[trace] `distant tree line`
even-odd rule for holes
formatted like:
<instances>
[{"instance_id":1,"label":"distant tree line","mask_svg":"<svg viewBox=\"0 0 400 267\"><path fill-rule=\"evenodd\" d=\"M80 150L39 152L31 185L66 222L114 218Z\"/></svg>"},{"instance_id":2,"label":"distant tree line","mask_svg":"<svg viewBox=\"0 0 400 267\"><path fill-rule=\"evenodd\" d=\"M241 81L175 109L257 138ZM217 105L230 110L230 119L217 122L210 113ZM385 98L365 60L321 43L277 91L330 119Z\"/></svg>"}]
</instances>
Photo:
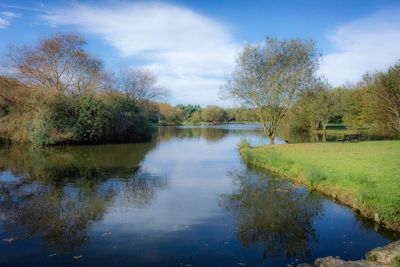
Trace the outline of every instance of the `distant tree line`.
<instances>
[{"instance_id":1,"label":"distant tree line","mask_svg":"<svg viewBox=\"0 0 400 267\"><path fill-rule=\"evenodd\" d=\"M202 109L199 105L195 105L187 104L189 105L179 104L174 107L165 103L159 104L160 116L160 125L170 125L193 124L195 125L204 123L209 124L234 123L247 122L258 122L254 110L246 108L224 108L214 105L210 105Z\"/></svg>"}]
</instances>

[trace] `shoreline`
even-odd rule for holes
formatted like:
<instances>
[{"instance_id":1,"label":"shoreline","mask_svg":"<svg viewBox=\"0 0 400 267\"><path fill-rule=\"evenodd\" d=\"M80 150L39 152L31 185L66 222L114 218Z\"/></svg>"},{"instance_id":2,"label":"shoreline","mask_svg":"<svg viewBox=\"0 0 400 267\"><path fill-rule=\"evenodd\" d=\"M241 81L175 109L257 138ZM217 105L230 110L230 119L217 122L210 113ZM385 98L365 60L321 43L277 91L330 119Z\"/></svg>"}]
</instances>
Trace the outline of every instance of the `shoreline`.
<instances>
[{"instance_id":1,"label":"shoreline","mask_svg":"<svg viewBox=\"0 0 400 267\"><path fill-rule=\"evenodd\" d=\"M360 204L356 196L353 195L346 191L332 185L322 184L318 182L315 184L304 176L304 169L297 170L297 175L289 174L289 171L263 162L260 157L264 152L264 157L266 151L259 152L254 150L264 147L264 146L252 148L252 147L245 146L240 148L240 155L245 162L251 166L265 170L281 176L294 184L300 184L306 186L310 190L319 192L334 201L349 207L354 211L366 218L371 219L382 227L391 230L398 232L400 232L400 222L389 221L384 219L381 219L377 212L364 204ZM277 146L271 146L271 148L275 148ZM285 166L285 168L291 168L286 166Z\"/></svg>"}]
</instances>

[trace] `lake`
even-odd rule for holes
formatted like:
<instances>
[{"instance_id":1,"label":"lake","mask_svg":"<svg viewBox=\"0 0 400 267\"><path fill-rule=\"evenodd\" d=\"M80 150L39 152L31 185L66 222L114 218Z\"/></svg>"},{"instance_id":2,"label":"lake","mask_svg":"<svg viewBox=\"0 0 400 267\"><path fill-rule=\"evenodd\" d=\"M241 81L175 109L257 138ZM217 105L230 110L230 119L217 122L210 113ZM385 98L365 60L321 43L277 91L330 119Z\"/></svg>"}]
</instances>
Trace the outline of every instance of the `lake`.
<instances>
[{"instance_id":1,"label":"lake","mask_svg":"<svg viewBox=\"0 0 400 267\"><path fill-rule=\"evenodd\" d=\"M241 160L237 146L242 138L247 138L253 144L267 143L258 125L225 125L202 127L158 127L153 142L132 144L112 144L92 146L76 146L44 148L20 145L0 147L0 266L232 266L283 266L311 261L324 256L336 256L346 259L361 259L369 249L384 245L399 237L393 232L385 231L370 221L361 218L350 209L335 203L316 193L311 193L302 187L294 186L279 177L248 167Z\"/></svg>"}]
</instances>

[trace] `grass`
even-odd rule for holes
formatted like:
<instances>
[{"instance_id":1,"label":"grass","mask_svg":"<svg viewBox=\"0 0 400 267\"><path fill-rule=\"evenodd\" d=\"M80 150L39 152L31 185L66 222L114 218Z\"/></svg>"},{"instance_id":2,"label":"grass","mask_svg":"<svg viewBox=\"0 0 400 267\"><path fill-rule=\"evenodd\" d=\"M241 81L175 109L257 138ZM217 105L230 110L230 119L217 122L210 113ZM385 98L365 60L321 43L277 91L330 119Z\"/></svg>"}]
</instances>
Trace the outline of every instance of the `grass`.
<instances>
[{"instance_id":1,"label":"grass","mask_svg":"<svg viewBox=\"0 0 400 267\"><path fill-rule=\"evenodd\" d=\"M296 182L304 184L309 187L332 197L358 210L364 215L380 222L391 228L400 230L400 141L373 141L371 142L349 143L314 143L278 145L255 147L243 147L240 152L245 161L252 165L264 168L281 174Z\"/></svg>"}]
</instances>

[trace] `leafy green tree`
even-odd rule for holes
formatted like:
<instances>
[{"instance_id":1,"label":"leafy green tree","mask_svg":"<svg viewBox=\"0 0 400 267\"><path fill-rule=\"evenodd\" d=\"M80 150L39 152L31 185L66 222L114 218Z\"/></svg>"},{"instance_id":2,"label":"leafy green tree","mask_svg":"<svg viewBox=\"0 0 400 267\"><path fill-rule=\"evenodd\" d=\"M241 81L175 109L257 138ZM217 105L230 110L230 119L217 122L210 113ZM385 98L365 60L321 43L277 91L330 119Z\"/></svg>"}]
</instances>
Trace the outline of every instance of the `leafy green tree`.
<instances>
[{"instance_id":1,"label":"leafy green tree","mask_svg":"<svg viewBox=\"0 0 400 267\"><path fill-rule=\"evenodd\" d=\"M207 106L202 112L202 117L203 121L211 123L221 123L226 121L228 117L226 111L220 107L211 105L212 106Z\"/></svg>"},{"instance_id":2,"label":"leafy green tree","mask_svg":"<svg viewBox=\"0 0 400 267\"><path fill-rule=\"evenodd\" d=\"M314 43L309 41L297 40L280 40L268 37L262 45L247 45L239 55L236 61L236 68L222 89L227 95L237 100L243 105L254 109L259 119L263 124L265 134L269 137L271 145L274 143L277 128L290 107L293 105L303 90L310 87L313 83L315 74L318 64L319 55L315 52Z\"/></svg>"},{"instance_id":3,"label":"leafy green tree","mask_svg":"<svg viewBox=\"0 0 400 267\"><path fill-rule=\"evenodd\" d=\"M335 113L338 108L339 98L339 91L331 89L329 85L321 82L316 84L316 86L310 89L304 90L296 103L294 107L294 113L295 115L294 120L297 125L303 125L309 128L313 131L317 131L319 128L321 126L324 133L326 133L326 128L331 118Z\"/></svg>"},{"instance_id":4,"label":"leafy green tree","mask_svg":"<svg viewBox=\"0 0 400 267\"><path fill-rule=\"evenodd\" d=\"M191 116L191 120L193 124L197 124L201 123L202 119L202 116L200 111L195 111Z\"/></svg>"},{"instance_id":5,"label":"leafy green tree","mask_svg":"<svg viewBox=\"0 0 400 267\"><path fill-rule=\"evenodd\" d=\"M382 115L383 118L388 127L393 129L400 136L400 63L390 68L386 73L377 74L376 80L376 84L374 92L377 102L377 113Z\"/></svg>"},{"instance_id":6,"label":"leafy green tree","mask_svg":"<svg viewBox=\"0 0 400 267\"><path fill-rule=\"evenodd\" d=\"M174 107L177 108L178 108L184 112L185 116L185 120L190 120L190 119L194 112L201 112L202 109L201 109L200 105L194 105L190 104L186 105L183 104L179 104Z\"/></svg>"}]
</instances>

